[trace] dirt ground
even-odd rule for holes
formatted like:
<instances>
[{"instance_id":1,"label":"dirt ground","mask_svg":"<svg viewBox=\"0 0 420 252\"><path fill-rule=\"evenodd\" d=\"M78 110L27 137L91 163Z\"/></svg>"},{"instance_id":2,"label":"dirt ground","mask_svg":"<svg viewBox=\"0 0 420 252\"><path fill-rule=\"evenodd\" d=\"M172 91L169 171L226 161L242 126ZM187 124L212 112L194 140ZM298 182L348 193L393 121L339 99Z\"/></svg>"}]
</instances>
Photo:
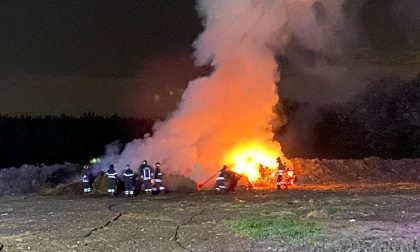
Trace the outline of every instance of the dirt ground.
<instances>
[{"instance_id":1,"label":"dirt ground","mask_svg":"<svg viewBox=\"0 0 420 252\"><path fill-rule=\"evenodd\" d=\"M197 251L401 251L420 251L420 188L418 184L384 184L379 186L342 185L301 187L286 191L239 191L224 195L218 195L212 191L207 191L184 194L169 193L164 195L152 196L139 195L132 198L109 198L103 195L81 196L42 196L36 195L0 197L0 251ZM262 238L256 238L239 232L231 227L232 221L255 217L270 219L290 219L315 223L322 228L314 235L299 237L270 235Z\"/></svg>"}]
</instances>

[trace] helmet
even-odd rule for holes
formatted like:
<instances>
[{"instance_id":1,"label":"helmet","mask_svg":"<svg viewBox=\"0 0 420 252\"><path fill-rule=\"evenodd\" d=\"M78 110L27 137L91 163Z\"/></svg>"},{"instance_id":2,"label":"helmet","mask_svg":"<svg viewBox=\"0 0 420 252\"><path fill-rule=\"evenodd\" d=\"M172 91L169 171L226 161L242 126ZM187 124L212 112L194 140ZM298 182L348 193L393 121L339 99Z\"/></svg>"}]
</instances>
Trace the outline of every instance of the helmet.
<instances>
[{"instance_id":1,"label":"helmet","mask_svg":"<svg viewBox=\"0 0 420 252\"><path fill-rule=\"evenodd\" d=\"M114 166L113 163L112 165L111 163L110 168L112 168L113 170Z\"/></svg>"},{"instance_id":2,"label":"helmet","mask_svg":"<svg viewBox=\"0 0 420 252\"><path fill-rule=\"evenodd\" d=\"M146 159L145 161L144 159L143 164L147 164L148 163Z\"/></svg>"}]
</instances>

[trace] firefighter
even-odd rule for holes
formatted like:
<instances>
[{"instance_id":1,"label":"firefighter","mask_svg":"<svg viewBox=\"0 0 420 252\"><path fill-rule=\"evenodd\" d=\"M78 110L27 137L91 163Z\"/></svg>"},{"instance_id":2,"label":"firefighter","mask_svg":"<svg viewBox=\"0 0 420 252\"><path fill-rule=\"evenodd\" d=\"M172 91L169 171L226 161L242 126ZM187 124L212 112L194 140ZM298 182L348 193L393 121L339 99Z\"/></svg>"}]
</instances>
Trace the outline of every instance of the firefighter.
<instances>
[{"instance_id":1,"label":"firefighter","mask_svg":"<svg viewBox=\"0 0 420 252\"><path fill-rule=\"evenodd\" d=\"M112 164L111 163L110 167L106 173L106 174L108 178L108 192L109 196L115 196L115 191L117 180L117 173L114 168L114 165Z\"/></svg>"},{"instance_id":2,"label":"firefighter","mask_svg":"<svg viewBox=\"0 0 420 252\"><path fill-rule=\"evenodd\" d=\"M142 189L142 183L143 185L142 176L141 178L142 171L144 167L148 166L148 161L146 160L145 159L139 167L138 170L138 174L139 178L137 178L137 184L140 192Z\"/></svg>"},{"instance_id":3,"label":"firefighter","mask_svg":"<svg viewBox=\"0 0 420 252\"><path fill-rule=\"evenodd\" d=\"M89 165L84 165L83 170L82 177L82 181L84 189L84 193L90 193L91 191L91 179L92 175L90 169L89 170Z\"/></svg>"},{"instance_id":4,"label":"firefighter","mask_svg":"<svg viewBox=\"0 0 420 252\"><path fill-rule=\"evenodd\" d=\"M220 170L219 174L216 178L216 190L223 192L227 191L226 190L225 181L225 177L227 173L227 167L225 164L221 170Z\"/></svg>"},{"instance_id":5,"label":"firefighter","mask_svg":"<svg viewBox=\"0 0 420 252\"><path fill-rule=\"evenodd\" d=\"M139 174L143 184L144 184L146 194L152 194L152 183L153 169L147 164L147 160L144 160L142 165L141 165Z\"/></svg>"},{"instance_id":6,"label":"firefighter","mask_svg":"<svg viewBox=\"0 0 420 252\"><path fill-rule=\"evenodd\" d=\"M134 176L134 172L130 169L130 165L128 164L127 163L125 171L123 175L124 175L124 179L125 189L124 194L126 197L129 196L133 196L134 194L134 186L133 182Z\"/></svg>"},{"instance_id":7,"label":"firefighter","mask_svg":"<svg viewBox=\"0 0 420 252\"><path fill-rule=\"evenodd\" d=\"M228 170L226 170L225 177L225 183L224 183L226 188L226 192L233 192L235 191L239 181L240 180L242 176L235 172Z\"/></svg>"},{"instance_id":8,"label":"firefighter","mask_svg":"<svg viewBox=\"0 0 420 252\"><path fill-rule=\"evenodd\" d=\"M165 191L165 187L164 187L162 179L163 177L163 173L161 171L160 166L161 168L159 161L158 163L157 161L156 166L154 173L154 177L155 187L158 191L158 192Z\"/></svg>"},{"instance_id":9,"label":"firefighter","mask_svg":"<svg viewBox=\"0 0 420 252\"><path fill-rule=\"evenodd\" d=\"M296 175L294 171L292 169L288 168L285 172L285 174L282 180L282 187L286 189L293 187L296 181Z\"/></svg>"},{"instance_id":10,"label":"firefighter","mask_svg":"<svg viewBox=\"0 0 420 252\"><path fill-rule=\"evenodd\" d=\"M277 190L280 190L281 188L282 180L286 167L285 163L280 160L282 159L278 158L277 157L278 168L277 173L278 171L277 182Z\"/></svg>"}]
</instances>

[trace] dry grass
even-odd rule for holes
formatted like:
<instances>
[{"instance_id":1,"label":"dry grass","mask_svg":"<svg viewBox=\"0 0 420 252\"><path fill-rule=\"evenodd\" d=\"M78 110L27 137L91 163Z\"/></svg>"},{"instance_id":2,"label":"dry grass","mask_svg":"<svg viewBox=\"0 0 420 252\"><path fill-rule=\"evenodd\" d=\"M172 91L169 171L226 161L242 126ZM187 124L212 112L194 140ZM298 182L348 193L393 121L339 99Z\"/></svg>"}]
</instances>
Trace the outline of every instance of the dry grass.
<instances>
[{"instance_id":1,"label":"dry grass","mask_svg":"<svg viewBox=\"0 0 420 252\"><path fill-rule=\"evenodd\" d=\"M45 188L41 190L40 194L46 196L60 195L77 194L81 194L83 191L83 187L81 183L77 182L69 182L71 183L60 184L58 185L54 188Z\"/></svg>"},{"instance_id":2,"label":"dry grass","mask_svg":"<svg viewBox=\"0 0 420 252\"><path fill-rule=\"evenodd\" d=\"M328 213L323 209L319 210L313 210L309 212L306 216L306 218L313 218L326 219L330 217Z\"/></svg>"}]
</instances>

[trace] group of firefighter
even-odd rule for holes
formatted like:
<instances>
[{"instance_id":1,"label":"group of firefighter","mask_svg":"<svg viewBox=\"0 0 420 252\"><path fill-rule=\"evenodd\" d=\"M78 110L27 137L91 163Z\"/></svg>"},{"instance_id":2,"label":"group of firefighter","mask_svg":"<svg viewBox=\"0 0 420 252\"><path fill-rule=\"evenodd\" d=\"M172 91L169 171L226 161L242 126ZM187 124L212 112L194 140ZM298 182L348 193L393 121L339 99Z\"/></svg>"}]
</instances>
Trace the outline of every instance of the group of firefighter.
<instances>
[{"instance_id":1,"label":"group of firefighter","mask_svg":"<svg viewBox=\"0 0 420 252\"><path fill-rule=\"evenodd\" d=\"M259 182L264 186L275 182L277 190L286 189L292 186L296 180L296 176L294 172L285 165L278 156L277 161L278 164L276 174L272 175L269 170L261 166L259 170L260 176ZM240 180L245 187L245 189L252 189L253 187L248 178L243 175L234 172L224 165L222 169L218 173L216 180L215 187L217 191L224 193L234 191Z\"/></svg>"},{"instance_id":2,"label":"group of firefighter","mask_svg":"<svg viewBox=\"0 0 420 252\"><path fill-rule=\"evenodd\" d=\"M134 196L134 190L137 184L141 191L141 187L146 194L153 194L166 191L163 182L163 174L161 170L161 165L158 161L155 165L155 168L153 168L149 165L147 160L144 160L138 169L138 174L134 173L129 164L127 164L123 173L123 174L118 175L113 164L111 164L109 168L105 174L108 180L108 196L115 196L117 192L118 181L124 183L124 196L128 197L130 196ZM91 193L92 181L92 172L89 165L86 165L83 171L82 180L84 188L84 193Z\"/></svg>"},{"instance_id":3,"label":"group of firefighter","mask_svg":"<svg viewBox=\"0 0 420 252\"><path fill-rule=\"evenodd\" d=\"M147 160L144 160L138 169L138 173L137 174L131 169L129 164L127 164L123 173L119 176L117 173L113 164L112 163L105 174L108 180L108 196L116 196L118 182L122 182L124 185L124 197L134 196L134 190L136 186L141 190L143 189L146 194L154 194L167 191L163 183L163 174L161 170L161 165L158 161L153 169L149 164ZM276 159L278 164L276 174L266 171L270 169L267 169L260 167L260 181L264 187L265 185L276 183L277 190L286 189L293 185L296 180L296 176L292 170L288 168L284 162L279 158ZM252 189L253 185L246 176L234 172L225 165L217 174L215 186L216 190L223 193L234 191L240 181L245 188L246 189ZM85 193L91 193L92 175L89 164L84 167L82 179ZM196 188L198 189L203 185L203 184Z\"/></svg>"}]
</instances>

